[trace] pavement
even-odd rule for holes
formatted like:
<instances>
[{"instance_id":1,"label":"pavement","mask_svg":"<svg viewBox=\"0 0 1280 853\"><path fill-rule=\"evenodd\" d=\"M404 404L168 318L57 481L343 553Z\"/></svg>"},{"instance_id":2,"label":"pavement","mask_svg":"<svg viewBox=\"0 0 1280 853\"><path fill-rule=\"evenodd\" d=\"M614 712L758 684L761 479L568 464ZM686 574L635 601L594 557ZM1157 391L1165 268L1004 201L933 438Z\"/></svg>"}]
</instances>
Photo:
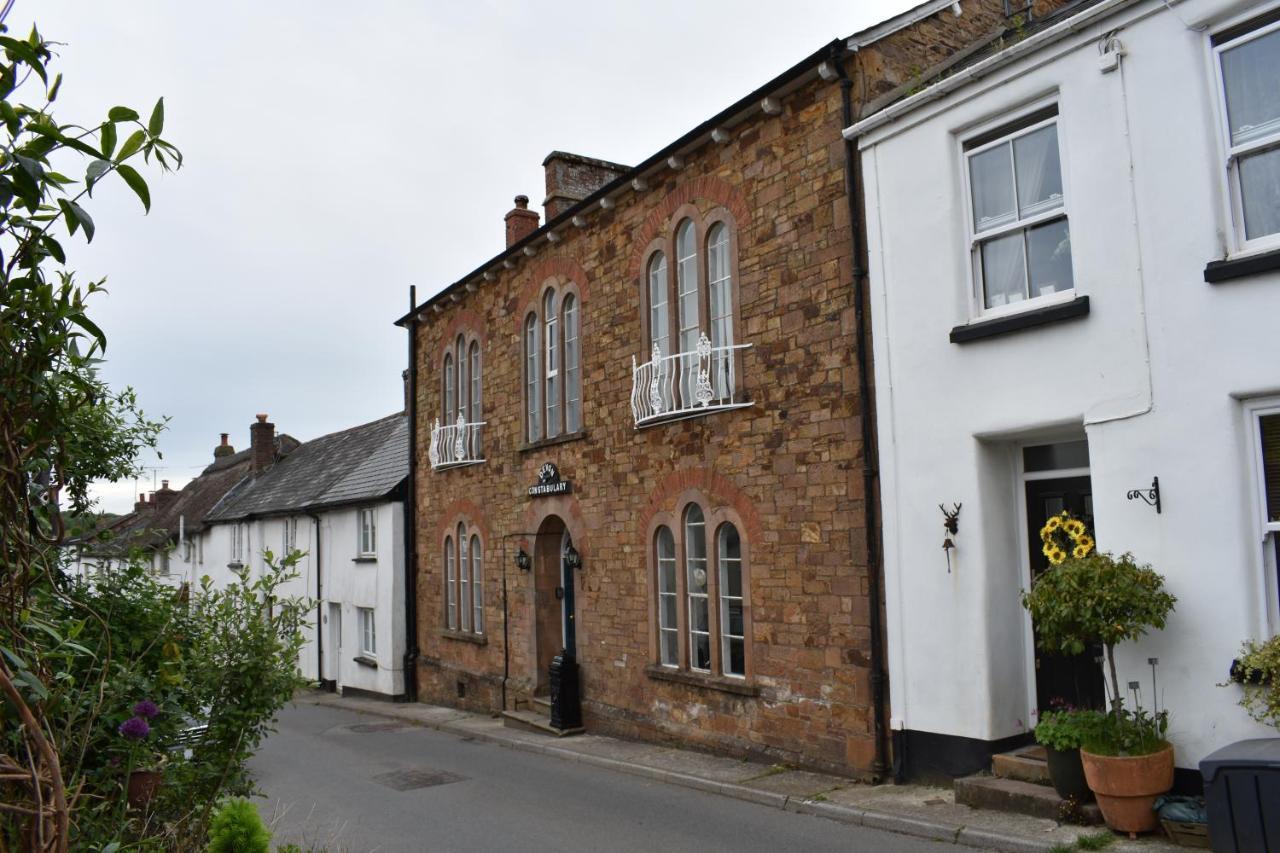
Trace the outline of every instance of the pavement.
<instances>
[{"instance_id":1,"label":"pavement","mask_svg":"<svg viewBox=\"0 0 1280 853\"><path fill-rule=\"evenodd\" d=\"M948 844L1015 853L1045 853L1074 844L1078 837L1100 831L1021 815L972 808L955 803L951 789L914 785L867 785L841 777L711 755L707 753L590 734L563 738L505 727L499 717L418 703L399 703L306 690L294 699L297 706L320 706L387 719L456 736L466 743L483 742L729 798L760 807L825 818L849 826ZM1166 839L1150 836L1134 841L1118 835L1107 849L1119 853L1167 853L1181 849ZM884 843L843 849L915 849Z\"/></svg>"}]
</instances>

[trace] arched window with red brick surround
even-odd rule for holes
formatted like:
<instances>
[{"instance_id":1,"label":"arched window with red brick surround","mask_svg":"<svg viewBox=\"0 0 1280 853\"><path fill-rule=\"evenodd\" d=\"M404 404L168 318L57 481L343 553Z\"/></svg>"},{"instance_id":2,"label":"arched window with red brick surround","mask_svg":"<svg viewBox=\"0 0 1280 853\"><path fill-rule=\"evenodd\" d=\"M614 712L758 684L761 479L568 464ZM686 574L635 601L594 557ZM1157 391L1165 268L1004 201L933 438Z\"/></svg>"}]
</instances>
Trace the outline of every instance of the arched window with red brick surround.
<instances>
[{"instance_id":1,"label":"arched window with red brick surround","mask_svg":"<svg viewBox=\"0 0 1280 853\"><path fill-rule=\"evenodd\" d=\"M467 523L459 522L443 540L443 553L445 596L445 626L448 631L477 636L483 636L485 628L483 589L483 548L478 530L469 528Z\"/></svg>"}]
</instances>

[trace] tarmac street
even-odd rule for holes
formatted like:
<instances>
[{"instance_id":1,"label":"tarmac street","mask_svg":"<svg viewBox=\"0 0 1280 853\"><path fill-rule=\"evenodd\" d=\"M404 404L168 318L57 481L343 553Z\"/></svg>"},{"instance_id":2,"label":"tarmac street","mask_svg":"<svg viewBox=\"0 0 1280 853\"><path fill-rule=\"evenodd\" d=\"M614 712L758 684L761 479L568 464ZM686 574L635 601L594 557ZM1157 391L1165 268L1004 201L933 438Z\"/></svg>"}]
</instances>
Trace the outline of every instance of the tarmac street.
<instances>
[{"instance_id":1,"label":"tarmac street","mask_svg":"<svg viewBox=\"0 0 1280 853\"><path fill-rule=\"evenodd\" d=\"M965 848L797 813L562 758L510 748L482 738L433 730L404 721L341 708L298 702L281 713L278 732L267 738L251 765L266 799L257 801L262 815L274 828L276 845L290 841L331 851L542 853L650 851L697 853L767 851L931 853Z\"/></svg>"}]
</instances>

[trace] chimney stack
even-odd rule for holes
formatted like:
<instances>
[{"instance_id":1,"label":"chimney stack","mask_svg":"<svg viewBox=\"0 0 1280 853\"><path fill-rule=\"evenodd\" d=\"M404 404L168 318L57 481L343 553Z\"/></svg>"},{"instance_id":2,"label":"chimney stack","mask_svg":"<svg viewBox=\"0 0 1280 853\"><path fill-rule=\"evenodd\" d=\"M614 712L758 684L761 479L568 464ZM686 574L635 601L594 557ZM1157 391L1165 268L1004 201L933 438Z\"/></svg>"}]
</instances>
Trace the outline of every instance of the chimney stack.
<instances>
[{"instance_id":1,"label":"chimney stack","mask_svg":"<svg viewBox=\"0 0 1280 853\"><path fill-rule=\"evenodd\" d=\"M524 195L517 195L514 200L515 207L504 216L506 227L506 246L509 248L539 228L539 214L528 209L529 198Z\"/></svg>"},{"instance_id":2,"label":"chimney stack","mask_svg":"<svg viewBox=\"0 0 1280 853\"><path fill-rule=\"evenodd\" d=\"M257 421L250 426L251 453L251 472L255 476L264 472L273 464L275 453L275 425L268 422L266 413L260 413L256 415Z\"/></svg>"},{"instance_id":3,"label":"chimney stack","mask_svg":"<svg viewBox=\"0 0 1280 853\"><path fill-rule=\"evenodd\" d=\"M629 167L614 163L560 151L554 151L543 160L545 173L546 197L543 203L547 221L551 221L574 205L627 172Z\"/></svg>"},{"instance_id":4,"label":"chimney stack","mask_svg":"<svg viewBox=\"0 0 1280 853\"><path fill-rule=\"evenodd\" d=\"M158 511L163 512L175 502L180 493L179 491L174 490L169 487L169 481L167 479L161 481L161 488L153 493L152 499L155 504Z\"/></svg>"},{"instance_id":5,"label":"chimney stack","mask_svg":"<svg viewBox=\"0 0 1280 853\"><path fill-rule=\"evenodd\" d=\"M145 494L140 493L137 497L134 507L134 513L139 513L147 509L148 505Z\"/></svg>"},{"instance_id":6,"label":"chimney stack","mask_svg":"<svg viewBox=\"0 0 1280 853\"><path fill-rule=\"evenodd\" d=\"M228 439L230 434L226 433L220 433L221 443L214 448L213 455L215 460L229 456L234 455L235 451L234 447L230 445Z\"/></svg>"}]
</instances>

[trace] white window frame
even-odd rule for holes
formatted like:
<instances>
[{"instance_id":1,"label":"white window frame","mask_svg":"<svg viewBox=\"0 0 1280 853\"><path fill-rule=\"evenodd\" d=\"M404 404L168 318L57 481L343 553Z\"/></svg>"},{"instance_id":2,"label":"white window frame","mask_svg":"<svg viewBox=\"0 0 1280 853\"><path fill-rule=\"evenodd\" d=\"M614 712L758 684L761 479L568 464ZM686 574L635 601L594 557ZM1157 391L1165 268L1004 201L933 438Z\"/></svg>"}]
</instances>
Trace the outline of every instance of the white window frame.
<instances>
[{"instance_id":1,"label":"white window frame","mask_svg":"<svg viewBox=\"0 0 1280 853\"><path fill-rule=\"evenodd\" d=\"M357 607L360 631L360 651L363 656L376 657L377 653L376 620L375 608Z\"/></svg>"},{"instance_id":2,"label":"white window frame","mask_svg":"<svg viewBox=\"0 0 1280 853\"><path fill-rule=\"evenodd\" d=\"M238 522L231 524L231 563L243 564L244 560L244 525Z\"/></svg>"},{"instance_id":3,"label":"white window frame","mask_svg":"<svg viewBox=\"0 0 1280 853\"><path fill-rule=\"evenodd\" d=\"M366 507L358 510L357 519L357 555L364 558L376 557L377 551L376 516L376 507ZM368 541L366 541L366 530L368 534ZM366 518L368 522L366 527Z\"/></svg>"},{"instance_id":4,"label":"white window frame","mask_svg":"<svg viewBox=\"0 0 1280 853\"><path fill-rule=\"evenodd\" d=\"M654 562L657 573L656 581L657 599L658 659L659 665L672 669L680 669L680 600L679 579L680 567L675 534L668 525L662 524L655 530L653 538ZM664 648L664 640L667 636L676 640L669 659ZM664 556L661 540L664 530L670 542L669 554ZM664 604L670 601L673 620L669 624L664 617ZM671 585L668 589L663 582L664 567L668 564L670 569Z\"/></svg>"},{"instance_id":5,"label":"white window frame","mask_svg":"<svg viewBox=\"0 0 1280 853\"><path fill-rule=\"evenodd\" d=\"M967 232L970 314L973 319L992 319L1073 301L1078 295L1077 278L1073 255L1071 287L1048 295L1031 296L1019 302L990 308L985 306L985 285L981 271L981 245L1003 236L1017 232L1025 232L1036 226L1061 218L1067 221L1069 235L1071 223L1068 170L1065 156L1064 129L1057 108L1058 100L1056 95L1026 106L1011 116L1005 115L970 131L957 139L960 154L962 194ZM1016 170L1014 183L1015 199L1014 221L978 232L973 206L973 190L970 179L970 161L976 155L1051 125L1056 126L1062 194L1061 206L1022 218L1016 206ZM1055 114L1025 126L1018 124L1024 119L1048 108L1055 108ZM1002 127L1016 128L971 148L965 148L970 140L999 132ZM1027 262L1024 245L1024 267Z\"/></svg>"},{"instance_id":6,"label":"white window frame","mask_svg":"<svg viewBox=\"0 0 1280 853\"><path fill-rule=\"evenodd\" d=\"M1235 250L1232 254L1246 254L1280 247L1280 232L1252 239L1247 239L1239 168L1240 159L1244 156L1271 148L1280 148L1280 124L1271 134L1234 146L1231 141L1230 122L1226 99L1225 80L1221 59L1224 52L1271 33L1280 30L1280 19L1257 27L1216 45L1212 44L1213 33L1209 37L1216 91L1219 142L1226 172L1226 193L1231 221L1232 244ZM1260 12L1251 9L1248 15L1217 28L1218 33L1248 25L1250 21L1274 12L1273 8Z\"/></svg>"},{"instance_id":7,"label":"white window frame","mask_svg":"<svg viewBox=\"0 0 1280 853\"><path fill-rule=\"evenodd\" d=\"M282 545L282 558L287 557L290 552L296 549L296 544L297 524L296 519L290 518L283 518Z\"/></svg>"},{"instance_id":8,"label":"white window frame","mask_svg":"<svg viewBox=\"0 0 1280 853\"><path fill-rule=\"evenodd\" d=\"M1280 396L1250 401L1245 405L1248 463L1253 483L1253 524L1260 593L1259 618L1270 634L1280 632L1280 576L1277 572L1275 547L1271 540L1280 536L1280 521L1270 521L1267 517L1267 496L1261 440L1260 419L1265 416L1280 416Z\"/></svg>"}]
</instances>

